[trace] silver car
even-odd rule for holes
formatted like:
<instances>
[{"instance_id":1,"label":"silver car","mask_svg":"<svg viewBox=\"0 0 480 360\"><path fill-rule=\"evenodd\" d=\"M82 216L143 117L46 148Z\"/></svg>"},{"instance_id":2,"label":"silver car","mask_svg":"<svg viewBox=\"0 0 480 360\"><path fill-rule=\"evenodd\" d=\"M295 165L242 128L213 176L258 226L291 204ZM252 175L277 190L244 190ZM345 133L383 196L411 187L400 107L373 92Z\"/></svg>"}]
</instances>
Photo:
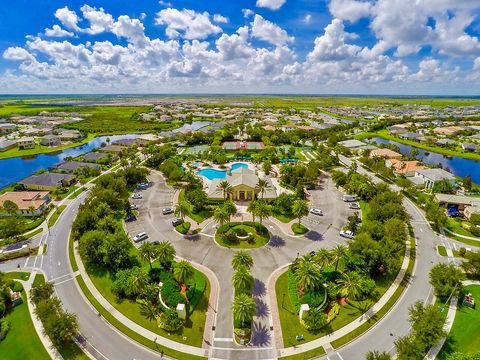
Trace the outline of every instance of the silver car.
<instances>
[{"instance_id":1,"label":"silver car","mask_svg":"<svg viewBox=\"0 0 480 360\"><path fill-rule=\"evenodd\" d=\"M317 208L312 208L310 211L311 214L322 216L323 214L322 210Z\"/></svg>"}]
</instances>

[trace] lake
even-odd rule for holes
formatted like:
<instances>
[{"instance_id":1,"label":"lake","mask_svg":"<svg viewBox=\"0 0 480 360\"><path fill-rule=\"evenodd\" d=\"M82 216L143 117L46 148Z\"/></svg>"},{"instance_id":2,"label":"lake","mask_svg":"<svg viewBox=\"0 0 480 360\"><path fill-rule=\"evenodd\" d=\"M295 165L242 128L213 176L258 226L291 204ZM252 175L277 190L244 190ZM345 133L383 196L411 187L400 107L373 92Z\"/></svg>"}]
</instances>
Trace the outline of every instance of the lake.
<instances>
[{"instance_id":1,"label":"lake","mask_svg":"<svg viewBox=\"0 0 480 360\"><path fill-rule=\"evenodd\" d=\"M462 177L470 176L475 183L480 184L480 162L456 156L450 157L445 156L445 155L433 152L428 152L422 149L414 147L420 152L416 159L420 160L426 164L433 165L441 164L442 168L452 173L457 176ZM395 141L385 139L378 137L370 139L374 142L381 144L392 144L398 146L401 152L406 155L410 155L411 146L399 143Z\"/></svg>"},{"instance_id":2,"label":"lake","mask_svg":"<svg viewBox=\"0 0 480 360\"><path fill-rule=\"evenodd\" d=\"M61 162L67 157L75 157L100 147L102 143L106 143L106 139L109 138L111 143L117 140L135 138L139 136L135 134L129 134L127 135L119 135L103 136L97 137L88 142L83 145L48 154L42 154L25 157L19 157L4 159L0 160L0 189L5 187L22 179L29 176L42 169L46 169Z\"/></svg>"}]
</instances>

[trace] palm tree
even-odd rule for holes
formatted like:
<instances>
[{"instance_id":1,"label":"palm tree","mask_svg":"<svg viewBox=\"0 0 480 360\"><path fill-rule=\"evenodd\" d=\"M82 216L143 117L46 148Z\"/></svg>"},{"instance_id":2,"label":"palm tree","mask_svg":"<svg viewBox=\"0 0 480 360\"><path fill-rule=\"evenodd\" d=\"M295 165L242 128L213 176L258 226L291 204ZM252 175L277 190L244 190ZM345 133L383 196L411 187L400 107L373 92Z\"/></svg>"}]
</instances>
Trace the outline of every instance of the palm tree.
<instances>
[{"instance_id":1,"label":"palm tree","mask_svg":"<svg viewBox=\"0 0 480 360\"><path fill-rule=\"evenodd\" d=\"M231 220L231 216L235 215L237 213L237 209L233 201L229 200L223 204L223 208L224 208L229 217L228 221L230 222Z\"/></svg>"},{"instance_id":2,"label":"palm tree","mask_svg":"<svg viewBox=\"0 0 480 360\"><path fill-rule=\"evenodd\" d=\"M246 252L248 251L241 250L241 251L236 252L234 256L232 258L232 265L233 269L237 270L240 267L245 267L249 270L253 265L253 259L250 253Z\"/></svg>"},{"instance_id":3,"label":"palm tree","mask_svg":"<svg viewBox=\"0 0 480 360\"><path fill-rule=\"evenodd\" d=\"M340 279L337 279L337 289L340 296L347 298L354 299L358 297L362 290L361 283L361 278L359 274L355 272L350 272L348 273L344 273Z\"/></svg>"},{"instance_id":4,"label":"palm tree","mask_svg":"<svg viewBox=\"0 0 480 360\"><path fill-rule=\"evenodd\" d=\"M231 193L232 189L232 188L228 181L227 180L223 180L218 184L217 189L217 190L223 193L224 200L226 200L228 195Z\"/></svg>"},{"instance_id":5,"label":"palm tree","mask_svg":"<svg viewBox=\"0 0 480 360\"><path fill-rule=\"evenodd\" d=\"M268 205L262 200L263 201L259 201L257 205L257 215L261 225L263 220L268 218L271 214L271 209L269 205Z\"/></svg>"},{"instance_id":6,"label":"palm tree","mask_svg":"<svg viewBox=\"0 0 480 360\"><path fill-rule=\"evenodd\" d=\"M126 294L130 296L135 296L141 293L146 286L148 285L149 279L147 272L140 268L136 267L137 268L133 268L128 277L127 284Z\"/></svg>"},{"instance_id":7,"label":"palm tree","mask_svg":"<svg viewBox=\"0 0 480 360\"><path fill-rule=\"evenodd\" d=\"M156 320L160 313L158 307L153 304L149 301L145 299L143 299L139 301L140 309L140 314L144 316L147 320L152 321Z\"/></svg>"},{"instance_id":8,"label":"palm tree","mask_svg":"<svg viewBox=\"0 0 480 360\"><path fill-rule=\"evenodd\" d=\"M150 266L150 269L152 269L152 259L156 258L157 253L157 249L153 244L149 242L146 242L141 245L139 249L139 253L143 261L148 261Z\"/></svg>"},{"instance_id":9,"label":"palm tree","mask_svg":"<svg viewBox=\"0 0 480 360\"><path fill-rule=\"evenodd\" d=\"M242 328L249 324L254 315L256 311L256 305L254 300L251 295L246 294L244 293L235 296L232 306L232 312L235 320L239 323Z\"/></svg>"},{"instance_id":10,"label":"palm tree","mask_svg":"<svg viewBox=\"0 0 480 360\"><path fill-rule=\"evenodd\" d=\"M324 248L320 248L316 253L314 257L315 261L319 264L322 269L329 265L333 262L334 258L332 252Z\"/></svg>"},{"instance_id":11,"label":"palm tree","mask_svg":"<svg viewBox=\"0 0 480 360\"><path fill-rule=\"evenodd\" d=\"M241 266L237 268L232 277L232 282L234 286L235 289L239 292L248 292L252 289L254 280L252 275L249 272L248 268L244 267L245 266Z\"/></svg>"},{"instance_id":12,"label":"palm tree","mask_svg":"<svg viewBox=\"0 0 480 360\"><path fill-rule=\"evenodd\" d=\"M170 242L166 241L162 241L157 247L156 252L157 250L157 255L159 263L161 264L163 268L167 269L169 264L172 262L176 254L175 248L173 246Z\"/></svg>"},{"instance_id":13,"label":"palm tree","mask_svg":"<svg viewBox=\"0 0 480 360\"><path fill-rule=\"evenodd\" d=\"M229 215L226 211L226 210L223 206L219 206L221 207L218 207L214 210L213 217L216 222L220 224L220 227L224 225L229 219Z\"/></svg>"},{"instance_id":14,"label":"palm tree","mask_svg":"<svg viewBox=\"0 0 480 360\"><path fill-rule=\"evenodd\" d=\"M270 183L267 180L263 179L259 179L255 187L255 190L259 193L261 193L262 200L264 197L264 192L272 188L271 187Z\"/></svg>"},{"instance_id":15,"label":"palm tree","mask_svg":"<svg viewBox=\"0 0 480 360\"><path fill-rule=\"evenodd\" d=\"M253 222L255 222L255 216L257 215L258 205L258 200L251 200L246 210L252 214Z\"/></svg>"},{"instance_id":16,"label":"palm tree","mask_svg":"<svg viewBox=\"0 0 480 360\"><path fill-rule=\"evenodd\" d=\"M33 216L35 212L35 207L33 206L29 206L28 208L28 212L33 218Z\"/></svg>"},{"instance_id":17,"label":"palm tree","mask_svg":"<svg viewBox=\"0 0 480 360\"><path fill-rule=\"evenodd\" d=\"M184 260L179 261L174 268L174 272L173 275L175 279L176 280L181 284L186 284L186 282L194 277L194 269L190 262Z\"/></svg>"},{"instance_id":18,"label":"palm tree","mask_svg":"<svg viewBox=\"0 0 480 360\"><path fill-rule=\"evenodd\" d=\"M333 258L335 262L335 271L337 271L340 260L341 260L346 256L347 252L347 247L343 245L337 245L336 247L332 249L332 252Z\"/></svg>"},{"instance_id":19,"label":"palm tree","mask_svg":"<svg viewBox=\"0 0 480 360\"><path fill-rule=\"evenodd\" d=\"M309 290L314 289L319 287L323 280L321 268L314 262L310 256L304 256L297 263L294 275L298 285L300 294L304 294L305 290Z\"/></svg>"},{"instance_id":20,"label":"palm tree","mask_svg":"<svg viewBox=\"0 0 480 360\"><path fill-rule=\"evenodd\" d=\"M192 210L192 205L186 200L181 200L176 207L174 212L176 216L180 216L184 221L184 217L189 214Z\"/></svg>"},{"instance_id":21,"label":"palm tree","mask_svg":"<svg viewBox=\"0 0 480 360\"><path fill-rule=\"evenodd\" d=\"M296 200L293 204L292 208L292 212L294 216L298 218L299 222L300 225L301 223L301 218L308 215L309 211L308 202L305 200Z\"/></svg>"}]
</instances>

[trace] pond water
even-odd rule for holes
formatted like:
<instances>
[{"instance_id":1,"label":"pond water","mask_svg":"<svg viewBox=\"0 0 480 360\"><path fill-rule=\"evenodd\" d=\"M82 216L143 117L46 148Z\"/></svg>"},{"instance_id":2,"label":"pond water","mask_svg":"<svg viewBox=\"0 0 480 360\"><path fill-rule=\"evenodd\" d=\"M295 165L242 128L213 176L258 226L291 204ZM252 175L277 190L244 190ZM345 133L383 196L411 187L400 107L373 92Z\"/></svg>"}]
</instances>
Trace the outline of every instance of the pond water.
<instances>
[{"instance_id":1,"label":"pond water","mask_svg":"<svg viewBox=\"0 0 480 360\"><path fill-rule=\"evenodd\" d=\"M210 180L219 179L225 179L227 175L227 170L221 170L210 168L204 168L206 169L199 170L197 173L198 175L203 176ZM233 171L238 168L248 168L248 164L242 163L233 163L231 166L230 170Z\"/></svg>"},{"instance_id":2,"label":"pond water","mask_svg":"<svg viewBox=\"0 0 480 360\"><path fill-rule=\"evenodd\" d=\"M462 177L470 176L475 183L480 184L480 162L456 156L451 157L441 154L433 152L428 152L420 148L416 148L419 153L416 158L429 165L436 165L440 164L442 168L452 173L457 176ZM385 139L378 137L370 139L374 142L381 144L392 144L397 146L404 155L410 155L411 146L399 143L395 141Z\"/></svg>"},{"instance_id":3,"label":"pond water","mask_svg":"<svg viewBox=\"0 0 480 360\"><path fill-rule=\"evenodd\" d=\"M4 159L0 160L0 188L5 187L22 179L29 176L42 169L46 169L61 162L67 157L75 157L100 147L102 143L107 143L106 139L109 138L111 143L117 140L135 138L139 136L135 134L129 134L127 135L120 135L102 136L94 138L87 143L83 145L48 154L42 154L25 157L19 157Z\"/></svg>"}]
</instances>

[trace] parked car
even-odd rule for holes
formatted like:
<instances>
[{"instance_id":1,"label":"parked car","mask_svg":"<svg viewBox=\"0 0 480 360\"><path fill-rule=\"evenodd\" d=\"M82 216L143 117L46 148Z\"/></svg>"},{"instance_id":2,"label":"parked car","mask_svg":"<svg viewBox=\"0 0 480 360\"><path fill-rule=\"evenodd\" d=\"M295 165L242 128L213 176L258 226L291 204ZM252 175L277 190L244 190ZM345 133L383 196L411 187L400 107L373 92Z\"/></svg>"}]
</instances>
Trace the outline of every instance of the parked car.
<instances>
[{"instance_id":1,"label":"parked car","mask_svg":"<svg viewBox=\"0 0 480 360\"><path fill-rule=\"evenodd\" d=\"M173 219L172 220L172 225L176 227L177 226L183 223L184 221L183 219L179 218L175 218Z\"/></svg>"},{"instance_id":2,"label":"parked car","mask_svg":"<svg viewBox=\"0 0 480 360\"><path fill-rule=\"evenodd\" d=\"M355 210L361 209L360 205L358 203L354 202L355 203L350 203L349 206L350 209L357 209Z\"/></svg>"},{"instance_id":3,"label":"parked car","mask_svg":"<svg viewBox=\"0 0 480 360\"><path fill-rule=\"evenodd\" d=\"M357 196L356 195L352 195L346 194L344 196L343 194L342 200L345 202L353 202L357 200Z\"/></svg>"},{"instance_id":4,"label":"parked car","mask_svg":"<svg viewBox=\"0 0 480 360\"><path fill-rule=\"evenodd\" d=\"M313 215L318 215L322 216L323 214L322 210L317 208L312 208L311 210L310 208L310 213L315 214Z\"/></svg>"},{"instance_id":5,"label":"parked car","mask_svg":"<svg viewBox=\"0 0 480 360\"><path fill-rule=\"evenodd\" d=\"M449 207L448 209L447 207L447 215L450 217L464 217L464 216L457 208L453 207Z\"/></svg>"},{"instance_id":6,"label":"parked car","mask_svg":"<svg viewBox=\"0 0 480 360\"><path fill-rule=\"evenodd\" d=\"M162 214L165 215L172 214L174 212L173 208L165 208L162 210Z\"/></svg>"},{"instance_id":7,"label":"parked car","mask_svg":"<svg viewBox=\"0 0 480 360\"><path fill-rule=\"evenodd\" d=\"M148 184L144 183L141 183L137 185L137 189L142 190L144 190L148 188Z\"/></svg>"},{"instance_id":8,"label":"parked car","mask_svg":"<svg viewBox=\"0 0 480 360\"><path fill-rule=\"evenodd\" d=\"M133 199L142 199L142 195L138 193L133 193L131 197Z\"/></svg>"},{"instance_id":9,"label":"parked car","mask_svg":"<svg viewBox=\"0 0 480 360\"><path fill-rule=\"evenodd\" d=\"M133 241L135 242L139 242L148 238L148 236L146 232L142 232L133 237Z\"/></svg>"},{"instance_id":10,"label":"parked car","mask_svg":"<svg viewBox=\"0 0 480 360\"><path fill-rule=\"evenodd\" d=\"M152 244L158 246L156 245L160 245L160 241L156 240L152 242Z\"/></svg>"},{"instance_id":11,"label":"parked car","mask_svg":"<svg viewBox=\"0 0 480 360\"><path fill-rule=\"evenodd\" d=\"M348 230L341 230L340 232L340 236L345 237L349 239L353 239L355 236L352 231Z\"/></svg>"},{"instance_id":12,"label":"parked car","mask_svg":"<svg viewBox=\"0 0 480 360\"><path fill-rule=\"evenodd\" d=\"M139 205L133 204L130 205L131 210L138 210L139 207L137 206Z\"/></svg>"},{"instance_id":13,"label":"parked car","mask_svg":"<svg viewBox=\"0 0 480 360\"><path fill-rule=\"evenodd\" d=\"M310 184L306 186L306 190L315 190L316 188L317 187L313 184Z\"/></svg>"},{"instance_id":14,"label":"parked car","mask_svg":"<svg viewBox=\"0 0 480 360\"><path fill-rule=\"evenodd\" d=\"M137 220L136 219L136 218L134 214L130 214L125 217L125 222L129 222Z\"/></svg>"}]
</instances>

